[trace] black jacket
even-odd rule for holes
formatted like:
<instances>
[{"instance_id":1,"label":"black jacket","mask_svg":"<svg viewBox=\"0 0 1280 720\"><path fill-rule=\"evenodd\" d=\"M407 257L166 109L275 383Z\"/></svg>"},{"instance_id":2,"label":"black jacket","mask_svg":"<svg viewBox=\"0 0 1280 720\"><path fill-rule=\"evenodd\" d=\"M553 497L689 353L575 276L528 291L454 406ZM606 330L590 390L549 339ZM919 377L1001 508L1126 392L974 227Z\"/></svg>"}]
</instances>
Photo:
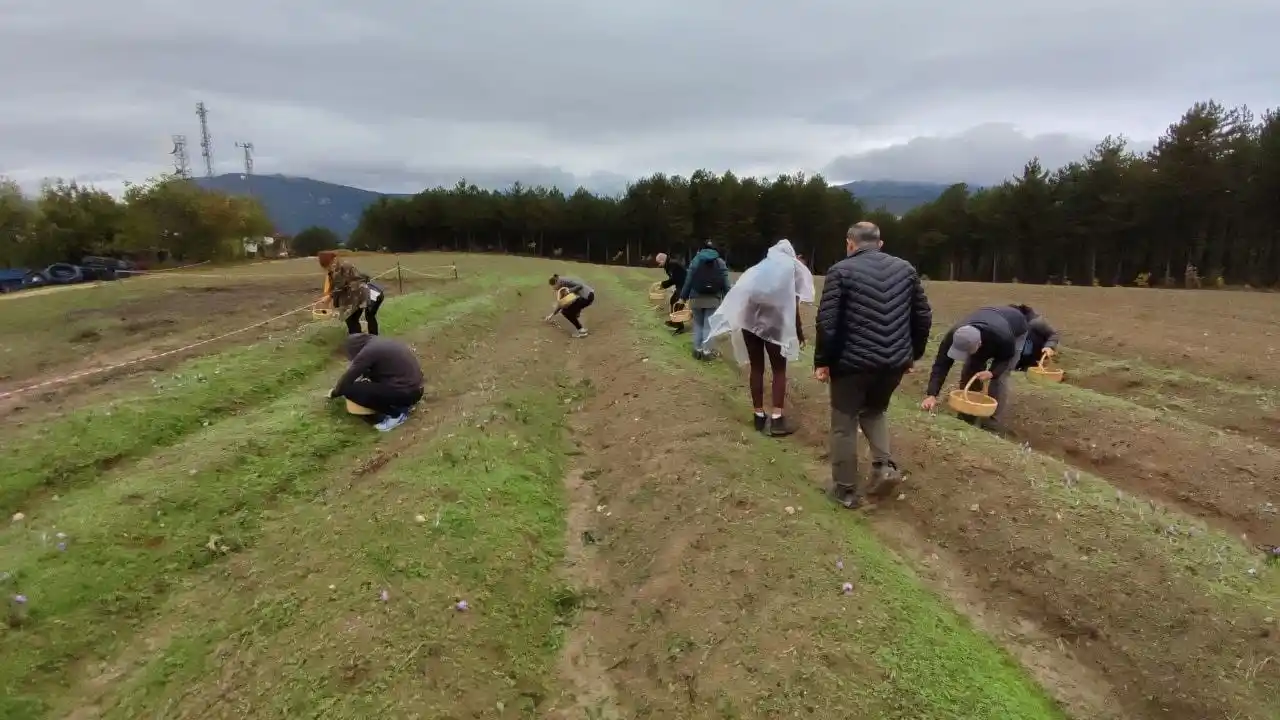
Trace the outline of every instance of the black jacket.
<instances>
[{"instance_id":1,"label":"black jacket","mask_svg":"<svg viewBox=\"0 0 1280 720\"><path fill-rule=\"evenodd\" d=\"M1010 363L1021 350L1015 341L1028 332L1028 321L1019 309L1009 306L981 308L950 328L942 339L931 373L925 395L937 397L954 363L948 355L956 328L966 325L973 325L981 334L981 346L969 358L961 372L960 382L964 383L974 374L989 365L995 378L1010 370Z\"/></svg>"},{"instance_id":2,"label":"black jacket","mask_svg":"<svg viewBox=\"0 0 1280 720\"><path fill-rule=\"evenodd\" d=\"M1028 341L1031 345L1030 352L1023 352L1016 369L1023 371L1038 364L1043 350L1047 348L1056 350L1059 342L1059 334L1048 322L1043 316L1036 315L1028 319Z\"/></svg>"},{"instance_id":3,"label":"black jacket","mask_svg":"<svg viewBox=\"0 0 1280 720\"><path fill-rule=\"evenodd\" d=\"M684 265L677 261L669 258L661 267L667 273L667 280L660 284L663 289L674 287L679 291L683 288L687 275L687 271Z\"/></svg>"},{"instance_id":4,"label":"black jacket","mask_svg":"<svg viewBox=\"0 0 1280 720\"><path fill-rule=\"evenodd\" d=\"M860 249L834 265L827 272L817 315L815 341L815 367L827 367L833 375L907 368L924 355L932 324L932 312L917 271L909 262L875 249Z\"/></svg>"},{"instance_id":5,"label":"black jacket","mask_svg":"<svg viewBox=\"0 0 1280 720\"><path fill-rule=\"evenodd\" d=\"M414 391L423 389L424 378L418 358L410 347L397 340L360 333L347 335L344 345L350 364L346 372L341 376L332 392L333 397L344 397L361 376L372 382L382 384L393 390L404 391Z\"/></svg>"}]
</instances>

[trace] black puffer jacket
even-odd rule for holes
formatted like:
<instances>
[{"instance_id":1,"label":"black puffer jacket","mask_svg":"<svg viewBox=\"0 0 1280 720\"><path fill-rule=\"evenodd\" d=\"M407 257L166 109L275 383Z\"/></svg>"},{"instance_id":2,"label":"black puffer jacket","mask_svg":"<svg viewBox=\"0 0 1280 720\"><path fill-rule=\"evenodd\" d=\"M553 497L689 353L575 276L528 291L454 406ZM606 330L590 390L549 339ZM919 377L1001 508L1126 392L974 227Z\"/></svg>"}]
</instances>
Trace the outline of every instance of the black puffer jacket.
<instances>
[{"instance_id":1,"label":"black puffer jacket","mask_svg":"<svg viewBox=\"0 0 1280 720\"><path fill-rule=\"evenodd\" d=\"M828 269L817 315L815 349L815 367L828 367L832 375L906 368L923 356L931 332L932 312L917 272L909 262L875 249L860 249Z\"/></svg>"}]
</instances>

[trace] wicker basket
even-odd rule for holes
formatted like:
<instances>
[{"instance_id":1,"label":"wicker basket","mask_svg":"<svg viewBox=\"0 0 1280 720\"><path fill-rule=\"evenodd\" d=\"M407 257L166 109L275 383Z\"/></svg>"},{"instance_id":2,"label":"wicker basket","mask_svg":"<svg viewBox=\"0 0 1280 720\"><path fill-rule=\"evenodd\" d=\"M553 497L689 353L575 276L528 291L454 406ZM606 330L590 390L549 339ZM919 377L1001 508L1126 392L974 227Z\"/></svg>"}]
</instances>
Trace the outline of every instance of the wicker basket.
<instances>
[{"instance_id":1,"label":"wicker basket","mask_svg":"<svg viewBox=\"0 0 1280 720\"><path fill-rule=\"evenodd\" d=\"M1027 368L1027 373L1030 378L1044 382L1055 383L1063 381L1065 373L1062 369L1052 368L1048 367L1048 361L1053 352L1047 348L1042 351L1041 358L1038 365Z\"/></svg>"},{"instance_id":2,"label":"wicker basket","mask_svg":"<svg viewBox=\"0 0 1280 720\"><path fill-rule=\"evenodd\" d=\"M974 392L970 389L977 379L977 373L969 379L963 389L954 390L949 393L948 402L949 407L958 413L980 418L988 418L995 414L998 404L997 400L982 392Z\"/></svg>"},{"instance_id":3,"label":"wicker basket","mask_svg":"<svg viewBox=\"0 0 1280 720\"><path fill-rule=\"evenodd\" d=\"M368 416L377 414L376 411L370 409L357 404L348 399L346 402L346 409L349 414L360 416Z\"/></svg>"},{"instance_id":4,"label":"wicker basket","mask_svg":"<svg viewBox=\"0 0 1280 720\"><path fill-rule=\"evenodd\" d=\"M651 285L648 291L648 296L650 300L659 301L666 298L666 293L662 290L660 281Z\"/></svg>"},{"instance_id":5,"label":"wicker basket","mask_svg":"<svg viewBox=\"0 0 1280 720\"><path fill-rule=\"evenodd\" d=\"M675 310L669 314L669 320L674 323L683 323L692 320L692 310L686 302L678 301L675 306Z\"/></svg>"},{"instance_id":6,"label":"wicker basket","mask_svg":"<svg viewBox=\"0 0 1280 720\"><path fill-rule=\"evenodd\" d=\"M558 288L557 295L557 302L559 307L563 309L567 307L577 300L578 296L567 288Z\"/></svg>"}]
</instances>

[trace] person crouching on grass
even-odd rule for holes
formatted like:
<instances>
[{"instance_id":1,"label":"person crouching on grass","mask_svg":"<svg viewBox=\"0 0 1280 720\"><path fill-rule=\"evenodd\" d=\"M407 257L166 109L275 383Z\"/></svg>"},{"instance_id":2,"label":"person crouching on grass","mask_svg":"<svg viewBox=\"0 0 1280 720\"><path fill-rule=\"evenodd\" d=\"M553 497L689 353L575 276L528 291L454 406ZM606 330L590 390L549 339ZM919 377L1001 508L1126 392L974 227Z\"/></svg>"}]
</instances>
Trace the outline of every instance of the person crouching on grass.
<instances>
[{"instance_id":1,"label":"person crouching on grass","mask_svg":"<svg viewBox=\"0 0 1280 720\"><path fill-rule=\"evenodd\" d=\"M556 305L553 311L544 319L549 323L557 313L563 315L576 330L571 337L580 338L587 337L588 331L580 321L581 312L594 302L594 290L579 279L568 277L562 277L557 274L548 279L556 296ZM566 289L575 295L576 299L567 306L561 307L559 300L560 289Z\"/></svg>"},{"instance_id":2,"label":"person crouching on grass","mask_svg":"<svg viewBox=\"0 0 1280 720\"><path fill-rule=\"evenodd\" d=\"M404 342L363 333L347 335L343 345L351 364L329 393L328 398L343 398L375 412L374 420L376 429L384 432L392 430L405 422L412 407L422 399L424 392L424 376L416 355Z\"/></svg>"},{"instance_id":3,"label":"person crouching on grass","mask_svg":"<svg viewBox=\"0 0 1280 720\"><path fill-rule=\"evenodd\" d=\"M667 253L658 253L655 257L655 264L666 272L667 279L660 284L661 289L673 288L669 301L670 311L674 312L677 303L686 281L687 273L685 266L678 261L669 257ZM668 320L666 324L673 329L673 334L681 334L685 329L684 324Z\"/></svg>"},{"instance_id":4,"label":"person crouching on grass","mask_svg":"<svg viewBox=\"0 0 1280 720\"><path fill-rule=\"evenodd\" d=\"M799 302L813 302L815 289L811 272L797 261L791 243L784 238L770 248L765 259L747 270L728 292L710 319L708 339L729 333L737 362L750 365L749 385L753 406L753 421L756 430L777 437L791 434L795 428L786 420L784 410L787 362L798 360L805 341L799 313ZM772 414L766 414L764 403L764 373L766 355L773 375L771 390Z\"/></svg>"},{"instance_id":5,"label":"person crouching on grass","mask_svg":"<svg viewBox=\"0 0 1280 720\"><path fill-rule=\"evenodd\" d=\"M335 309L344 321L350 334L361 333L360 316L365 316L369 335L379 335L377 313L385 297L383 290L372 282L370 277L361 272L351 264L341 259L332 251L321 251L317 256L320 265L327 273L330 298Z\"/></svg>"}]
</instances>

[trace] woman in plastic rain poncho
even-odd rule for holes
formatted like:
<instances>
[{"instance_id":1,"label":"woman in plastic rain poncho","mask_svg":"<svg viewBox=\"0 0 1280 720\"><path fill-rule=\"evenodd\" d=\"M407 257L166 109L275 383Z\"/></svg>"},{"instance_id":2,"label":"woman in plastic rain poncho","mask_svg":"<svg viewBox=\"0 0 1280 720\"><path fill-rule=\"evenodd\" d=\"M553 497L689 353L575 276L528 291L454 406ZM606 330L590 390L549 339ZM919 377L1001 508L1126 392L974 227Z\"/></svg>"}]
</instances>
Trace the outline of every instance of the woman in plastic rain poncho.
<instances>
[{"instance_id":1,"label":"woman in plastic rain poncho","mask_svg":"<svg viewBox=\"0 0 1280 720\"><path fill-rule=\"evenodd\" d=\"M747 270L730 290L710 320L709 339L729 333L735 357L739 364L750 364L750 390L753 404L755 429L773 436L789 435L795 429L785 420L786 362L797 360L805 341L799 315L799 302L813 303L815 291L812 274L798 260L790 242L784 238L770 248L765 259ZM766 415L764 403L764 368L766 355L773 374L771 390L772 412Z\"/></svg>"}]
</instances>

